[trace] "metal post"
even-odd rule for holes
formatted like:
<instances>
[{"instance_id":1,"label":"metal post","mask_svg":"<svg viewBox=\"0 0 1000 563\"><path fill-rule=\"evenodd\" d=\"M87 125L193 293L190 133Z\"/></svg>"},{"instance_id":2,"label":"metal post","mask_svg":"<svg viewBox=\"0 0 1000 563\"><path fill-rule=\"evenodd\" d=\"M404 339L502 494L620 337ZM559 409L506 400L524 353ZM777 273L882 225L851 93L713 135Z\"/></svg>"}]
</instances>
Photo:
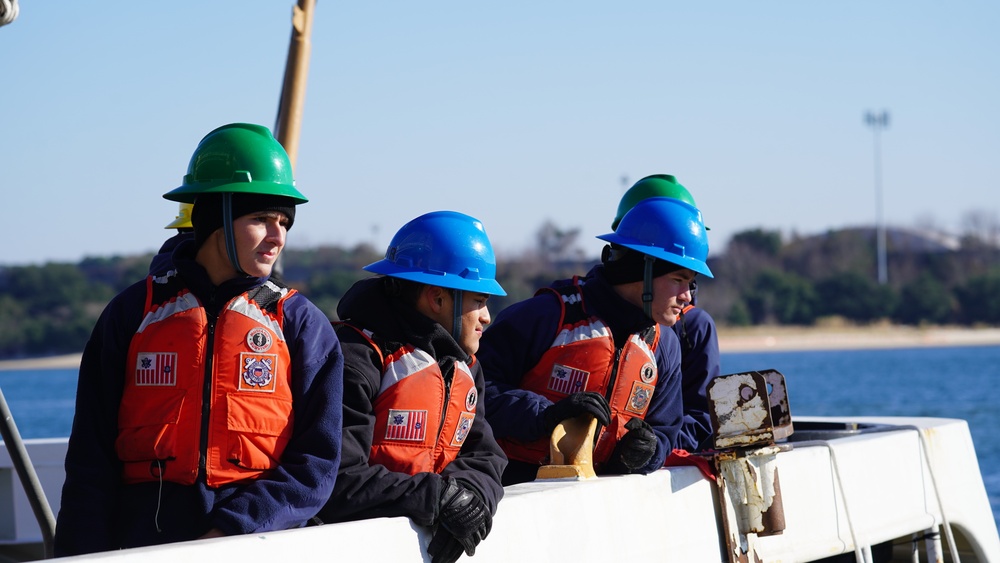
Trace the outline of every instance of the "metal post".
<instances>
[{"instance_id":1,"label":"metal post","mask_svg":"<svg viewBox=\"0 0 1000 563\"><path fill-rule=\"evenodd\" d=\"M886 230L883 213L882 180L881 166L880 131L888 127L889 115L884 109L881 114L876 115L868 111L865 116L865 123L873 129L874 135L874 166L875 188L877 253L878 281L879 285L885 285L887 281L886 248Z\"/></svg>"},{"instance_id":2,"label":"metal post","mask_svg":"<svg viewBox=\"0 0 1000 563\"><path fill-rule=\"evenodd\" d=\"M925 532L924 537L928 563L943 563L944 559L944 553L941 540L940 535L936 528L931 528Z\"/></svg>"},{"instance_id":3,"label":"metal post","mask_svg":"<svg viewBox=\"0 0 1000 563\"><path fill-rule=\"evenodd\" d=\"M45 558L51 558L53 554L53 544L55 529L55 520L43 489L31 463L4 396L0 388L0 433L28 499L37 521L42 534Z\"/></svg>"}]
</instances>

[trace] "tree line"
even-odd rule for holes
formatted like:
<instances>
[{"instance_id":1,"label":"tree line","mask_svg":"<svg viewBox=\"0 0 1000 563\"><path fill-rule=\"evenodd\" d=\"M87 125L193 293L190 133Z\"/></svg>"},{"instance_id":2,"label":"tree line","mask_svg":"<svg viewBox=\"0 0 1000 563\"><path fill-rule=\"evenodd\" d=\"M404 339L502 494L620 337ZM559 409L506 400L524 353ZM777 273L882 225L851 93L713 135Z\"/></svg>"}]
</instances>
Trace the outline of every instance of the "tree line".
<instances>
[{"instance_id":1,"label":"tree line","mask_svg":"<svg viewBox=\"0 0 1000 563\"><path fill-rule=\"evenodd\" d=\"M696 303L714 316L719 326L782 325L812 325L834 316L856 324L888 321L904 324L1000 325L1000 247L995 242L968 235L949 247L912 232L889 231L886 257L888 284L876 282L876 253L873 229L843 229L815 236L784 239L780 232L757 228L735 234L722 252L708 259L716 278L699 278ZM146 275L152 254L83 259L79 262L0 267L0 358L30 357L81 352L100 313L114 295ZM491 312L494 316L507 305L530 297L536 289L557 279L585 273L600 260L585 256L576 246L579 230L563 230L548 222L537 231L537 247L515 256L498 256L498 278L509 295L490 299ZM352 283L369 275L361 267L381 258L383 252L365 244L351 248L325 246L309 249L286 249L282 255L281 275L287 284L305 294L332 319L336 319L336 305Z\"/></svg>"},{"instance_id":2,"label":"tree line","mask_svg":"<svg viewBox=\"0 0 1000 563\"><path fill-rule=\"evenodd\" d=\"M703 281L699 289L699 302L720 324L740 326L769 324L792 325L812 325L825 318L838 317L854 323L863 324L886 320L902 324L1000 325L1000 248L995 241L966 236L947 245L916 231L892 230L888 233L886 260L888 283L878 284L875 233L873 229L847 229L828 232L822 235L783 241L779 232L757 229L738 233L731 240L724 255L708 261L717 278Z\"/></svg>"}]
</instances>

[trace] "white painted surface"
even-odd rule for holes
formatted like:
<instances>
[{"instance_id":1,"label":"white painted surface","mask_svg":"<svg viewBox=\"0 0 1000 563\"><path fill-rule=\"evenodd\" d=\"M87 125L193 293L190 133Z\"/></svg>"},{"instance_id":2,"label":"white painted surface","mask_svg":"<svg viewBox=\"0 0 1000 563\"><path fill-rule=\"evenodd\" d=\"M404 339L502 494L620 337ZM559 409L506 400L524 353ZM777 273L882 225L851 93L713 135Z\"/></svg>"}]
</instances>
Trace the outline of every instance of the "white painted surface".
<instances>
[{"instance_id":1,"label":"white painted surface","mask_svg":"<svg viewBox=\"0 0 1000 563\"><path fill-rule=\"evenodd\" d=\"M725 561L727 557L716 483L705 479L695 467L665 469L647 476L605 477L582 482L561 481L528 483L507 488L491 532L471 560L479 563L521 561ZM893 430L831 440L833 452L821 443L792 443L793 448L776 455L786 527L782 534L748 540L764 561L805 561L854 551L853 529L860 546L874 545L937 526L943 518L916 430ZM291 561L316 559L409 562L430 560L424 553L430 534L402 517L201 541L75 557L66 560L175 563L179 560ZM929 445L930 458L944 504L944 512L964 549L962 560L1000 562L1000 543L966 422L947 419L857 418L836 420L921 427ZM28 444L34 462L37 444ZM800 418L804 420L835 420L826 418Z\"/></svg>"},{"instance_id":2,"label":"white painted surface","mask_svg":"<svg viewBox=\"0 0 1000 563\"><path fill-rule=\"evenodd\" d=\"M30 503L5 445L0 442L0 545L37 542L42 542L42 535ZM60 504L61 490L65 475L64 462L67 443L66 438L56 439L33 439L24 441L26 450L53 514L57 514Z\"/></svg>"}]
</instances>

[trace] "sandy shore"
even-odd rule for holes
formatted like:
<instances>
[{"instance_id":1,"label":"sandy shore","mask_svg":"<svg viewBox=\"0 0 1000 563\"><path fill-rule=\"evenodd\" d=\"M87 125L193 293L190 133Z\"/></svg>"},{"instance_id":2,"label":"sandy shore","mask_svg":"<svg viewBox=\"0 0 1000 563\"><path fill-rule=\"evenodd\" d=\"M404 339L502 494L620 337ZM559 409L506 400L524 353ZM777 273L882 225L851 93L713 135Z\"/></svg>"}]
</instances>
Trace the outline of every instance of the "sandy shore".
<instances>
[{"instance_id":1,"label":"sandy shore","mask_svg":"<svg viewBox=\"0 0 1000 563\"><path fill-rule=\"evenodd\" d=\"M879 326L868 327L775 327L719 328L720 348L722 352L750 352L887 348L950 346L1000 345L1000 328L928 327ZM70 369L79 367L81 353L59 356L11 360L0 360L0 370L51 369Z\"/></svg>"},{"instance_id":2,"label":"sandy shore","mask_svg":"<svg viewBox=\"0 0 1000 563\"><path fill-rule=\"evenodd\" d=\"M74 369L78 368L82 354L77 353L68 355L10 360L0 360L0 371L9 370L50 369Z\"/></svg>"},{"instance_id":3,"label":"sandy shore","mask_svg":"<svg viewBox=\"0 0 1000 563\"><path fill-rule=\"evenodd\" d=\"M720 348L721 352L749 352L854 349L954 346L1000 345L1000 328L930 327L914 327L879 325L868 327L756 327L741 329L719 329Z\"/></svg>"}]
</instances>

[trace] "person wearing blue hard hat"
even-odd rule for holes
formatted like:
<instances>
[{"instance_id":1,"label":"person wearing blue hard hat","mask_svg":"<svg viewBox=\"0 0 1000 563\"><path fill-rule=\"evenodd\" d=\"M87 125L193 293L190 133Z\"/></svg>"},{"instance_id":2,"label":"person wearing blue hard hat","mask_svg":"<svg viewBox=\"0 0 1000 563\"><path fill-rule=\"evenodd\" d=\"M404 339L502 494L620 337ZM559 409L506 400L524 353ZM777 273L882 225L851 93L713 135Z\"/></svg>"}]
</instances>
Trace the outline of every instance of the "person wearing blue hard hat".
<instances>
[{"instance_id":1,"label":"person wearing blue hard hat","mask_svg":"<svg viewBox=\"0 0 1000 563\"><path fill-rule=\"evenodd\" d=\"M464 553L471 556L492 527L492 517L503 494L500 478L507 461L484 417L481 399L484 391L483 371L476 357L483 329L492 320L486 303L491 295L506 295L496 278L496 259L481 221L455 211L438 211L419 216L401 227L390 243L383 259L363 268L378 275L355 283L338 304L336 329L345 353L344 423L342 461L334 493L317 518L324 523L402 515L434 530L428 549L433 563L451 563Z\"/></svg>"},{"instance_id":2,"label":"person wearing blue hard hat","mask_svg":"<svg viewBox=\"0 0 1000 563\"><path fill-rule=\"evenodd\" d=\"M502 478L505 485L534 480L540 466L549 464L550 435L561 422L584 415L593 416L599 424L592 457L596 474L648 473L661 467L668 454L678 446L683 413L679 341L673 336L661 337L660 326L671 326L691 299L690 286L696 275L713 276L707 261L708 241L700 210L676 198L652 197L638 202L622 217L614 232L597 237L610 243L601 263L586 275L558 281L536 292L534 297L505 308L482 337L480 355L487 383L486 407L489 421L510 462Z\"/></svg>"},{"instance_id":3,"label":"person wearing blue hard hat","mask_svg":"<svg viewBox=\"0 0 1000 563\"><path fill-rule=\"evenodd\" d=\"M710 445L712 426L707 395L707 389L710 382L721 374L721 358L715 321L705 309L697 306L697 284L692 282L690 303L684 307L676 322L670 327L680 340L682 357L682 389L684 408L684 418L677 448L691 452L701 450ZM693 195L671 175L655 174L640 179L623 194L614 220L611 227L616 230L623 216L640 201L652 197L673 197L697 207ZM611 247L607 246L606 251L610 252Z\"/></svg>"}]
</instances>

